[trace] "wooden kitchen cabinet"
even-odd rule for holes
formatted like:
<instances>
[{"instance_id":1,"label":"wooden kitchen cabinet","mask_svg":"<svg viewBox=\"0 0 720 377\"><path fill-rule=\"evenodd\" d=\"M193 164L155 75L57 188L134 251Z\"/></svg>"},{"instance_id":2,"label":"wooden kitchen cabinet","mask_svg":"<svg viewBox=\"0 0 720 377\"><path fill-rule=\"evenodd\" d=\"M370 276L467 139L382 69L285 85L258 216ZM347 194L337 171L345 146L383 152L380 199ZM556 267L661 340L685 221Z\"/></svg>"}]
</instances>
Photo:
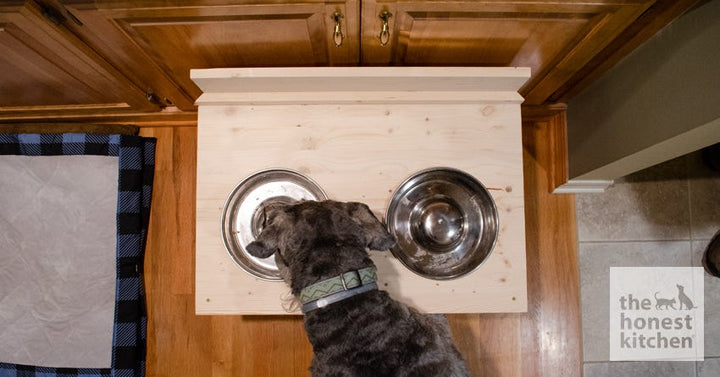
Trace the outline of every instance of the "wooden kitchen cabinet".
<instances>
[{"instance_id":1,"label":"wooden kitchen cabinet","mask_svg":"<svg viewBox=\"0 0 720 377\"><path fill-rule=\"evenodd\" d=\"M139 48L147 62L141 66L155 66L174 83L185 97L179 102L176 94L172 102L185 111L193 109L192 103L201 93L189 78L189 68L332 66L511 66L532 68L532 78L519 90L527 105L542 104L559 97L558 89L567 90L595 59L605 59L610 55L605 49L652 7L666 9L670 0L529 1L485 0L480 1L324 0L286 1L258 0L243 1L213 0L177 1L67 0L68 7L76 6L75 14L102 38L95 41L111 61L122 62L130 69L141 58L127 52ZM337 12L343 15L341 27L344 37L342 47L336 47L333 40L334 22L331 15ZM387 15L387 43L381 43L380 36L383 26L382 13ZM133 46L120 48L130 40ZM681 0L687 8L692 1Z\"/></svg>"},{"instance_id":2,"label":"wooden kitchen cabinet","mask_svg":"<svg viewBox=\"0 0 720 377\"><path fill-rule=\"evenodd\" d=\"M249 67L373 66L504 66L531 67L532 76L520 90L528 106L566 101L661 28L693 5L696 0L605 0L589 1L483 0L438 1L362 0L28 0L1 2L0 9L0 47L5 53L0 56L0 121L45 120L50 118L131 122L149 114L160 114L154 121L163 122L175 116L186 117L196 113L195 101L202 93L190 78L189 69ZM334 37L336 13L340 15L341 47L337 47ZM382 13L387 12L387 44L381 45Z\"/></svg>"},{"instance_id":3,"label":"wooden kitchen cabinet","mask_svg":"<svg viewBox=\"0 0 720 377\"><path fill-rule=\"evenodd\" d=\"M157 111L160 107L147 99L145 91L127 81L123 75L65 28L63 24L70 21L63 15L34 2L20 1L11 3L4 1L0 9L0 119L22 119L28 116L42 116L48 118L74 115L130 112Z\"/></svg>"},{"instance_id":4,"label":"wooden kitchen cabinet","mask_svg":"<svg viewBox=\"0 0 720 377\"><path fill-rule=\"evenodd\" d=\"M359 0L301 1L185 1L169 2L147 1L99 1L65 1L66 7L86 25L84 29L80 27L75 28L111 60L131 71L142 71L154 66L177 86L176 93L169 90L163 93L175 105L183 110L194 110L194 101L202 92L190 79L189 69L235 67L309 66L357 65L359 61ZM337 47L334 36L336 24L334 13L340 14L341 45ZM138 66L138 59L145 63Z\"/></svg>"},{"instance_id":5,"label":"wooden kitchen cabinet","mask_svg":"<svg viewBox=\"0 0 720 377\"><path fill-rule=\"evenodd\" d=\"M473 66L519 66L532 68L532 77L519 91L526 99L525 104L540 104L546 101L557 89L590 61L655 2L647 0L555 1L424 1L362 0L362 62L367 65L448 66L466 65ZM389 12L387 44L383 46L379 39L383 22L379 16L384 12Z\"/></svg>"}]
</instances>

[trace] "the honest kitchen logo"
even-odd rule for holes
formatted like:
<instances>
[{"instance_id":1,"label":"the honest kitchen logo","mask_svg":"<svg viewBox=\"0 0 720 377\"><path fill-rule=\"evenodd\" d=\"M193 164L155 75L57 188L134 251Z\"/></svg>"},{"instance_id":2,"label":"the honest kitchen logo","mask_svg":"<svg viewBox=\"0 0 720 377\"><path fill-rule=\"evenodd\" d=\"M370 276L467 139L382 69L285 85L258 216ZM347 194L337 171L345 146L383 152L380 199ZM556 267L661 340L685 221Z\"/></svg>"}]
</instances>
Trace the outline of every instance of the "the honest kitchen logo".
<instances>
[{"instance_id":1,"label":"the honest kitchen logo","mask_svg":"<svg viewBox=\"0 0 720 377\"><path fill-rule=\"evenodd\" d=\"M689 314L674 316L648 316L644 314L653 309L652 299L645 298L641 300L630 295L620 297L620 325L621 329L620 338L620 349L641 348L693 348L693 336L685 336L681 337L675 336L669 337L663 336L663 332L669 330L694 330L694 318ZM664 304L666 310L675 306L675 299L655 298L655 308L659 308ZM647 330L657 331L651 336L647 336L643 333Z\"/></svg>"},{"instance_id":2,"label":"the honest kitchen logo","mask_svg":"<svg viewBox=\"0 0 720 377\"><path fill-rule=\"evenodd\" d=\"M641 268L611 267L610 272L610 360L702 360L704 351L703 295L703 268L679 267Z\"/></svg>"}]
</instances>

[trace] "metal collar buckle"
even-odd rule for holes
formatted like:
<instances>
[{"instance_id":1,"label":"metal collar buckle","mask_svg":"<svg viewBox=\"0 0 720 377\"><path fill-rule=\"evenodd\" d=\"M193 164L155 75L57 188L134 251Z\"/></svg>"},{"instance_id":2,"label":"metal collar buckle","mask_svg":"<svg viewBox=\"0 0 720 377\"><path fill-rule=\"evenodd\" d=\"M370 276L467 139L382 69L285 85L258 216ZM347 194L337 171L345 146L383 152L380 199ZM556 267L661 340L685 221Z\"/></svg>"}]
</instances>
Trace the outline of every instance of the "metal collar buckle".
<instances>
[{"instance_id":1,"label":"metal collar buckle","mask_svg":"<svg viewBox=\"0 0 720 377\"><path fill-rule=\"evenodd\" d=\"M350 288L353 288L357 286L362 285L362 280L360 274L358 270L353 270L340 276L342 285L343 286L343 290L348 290L348 284L346 279L346 275L350 274L354 274L357 280L358 283L359 284Z\"/></svg>"}]
</instances>

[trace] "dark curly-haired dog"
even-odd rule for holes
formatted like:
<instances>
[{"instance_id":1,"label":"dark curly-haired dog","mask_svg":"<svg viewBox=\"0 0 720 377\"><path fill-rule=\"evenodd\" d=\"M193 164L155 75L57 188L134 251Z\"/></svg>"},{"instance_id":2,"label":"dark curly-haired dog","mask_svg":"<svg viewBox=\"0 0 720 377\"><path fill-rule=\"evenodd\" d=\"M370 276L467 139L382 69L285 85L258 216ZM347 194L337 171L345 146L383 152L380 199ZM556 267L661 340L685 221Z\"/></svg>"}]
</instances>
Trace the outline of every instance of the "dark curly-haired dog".
<instances>
[{"instance_id":1,"label":"dark curly-haired dog","mask_svg":"<svg viewBox=\"0 0 720 377\"><path fill-rule=\"evenodd\" d=\"M390 298L386 291L378 290L375 280L375 267L366 249L387 250L394 246L395 240L365 204L328 201L305 201L292 205L273 205L266 207L264 228L256 241L247 246L249 253L263 259L274 254L282 277L290 286L293 293L302 302L305 328L314 351L314 358L310 369L313 376L351 376L386 377L416 376L420 377L471 376L462 357L454 345L445 316L421 314Z\"/></svg>"}]
</instances>

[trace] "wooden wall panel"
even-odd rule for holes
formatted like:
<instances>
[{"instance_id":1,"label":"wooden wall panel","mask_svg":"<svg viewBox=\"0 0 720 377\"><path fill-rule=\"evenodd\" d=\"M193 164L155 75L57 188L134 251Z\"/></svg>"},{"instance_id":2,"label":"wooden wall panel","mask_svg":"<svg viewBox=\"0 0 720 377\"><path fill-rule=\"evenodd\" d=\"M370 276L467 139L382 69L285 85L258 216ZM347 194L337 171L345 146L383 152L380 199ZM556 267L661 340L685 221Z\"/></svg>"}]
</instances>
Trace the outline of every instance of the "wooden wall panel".
<instances>
[{"instance_id":1,"label":"wooden wall panel","mask_svg":"<svg viewBox=\"0 0 720 377\"><path fill-rule=\"evenodd\" d=\"M198 316L194 314L194 239L196 156L197 133L194 127L142 128L140 135L158 137L156 177L145 265L149 315L147 377L174 376L201 377L259 376L282 377L307 376L313 351L304 333L300 317L222 316ZM474 314L449 316L458 346L468 361L474 376L531 377L581 376L579 297L576 238L573 197L549 194L547 170L551 164L550 132L543 122L525 122L523 131L529 311L525 314Z\"/></svg>"}]
</instances>

